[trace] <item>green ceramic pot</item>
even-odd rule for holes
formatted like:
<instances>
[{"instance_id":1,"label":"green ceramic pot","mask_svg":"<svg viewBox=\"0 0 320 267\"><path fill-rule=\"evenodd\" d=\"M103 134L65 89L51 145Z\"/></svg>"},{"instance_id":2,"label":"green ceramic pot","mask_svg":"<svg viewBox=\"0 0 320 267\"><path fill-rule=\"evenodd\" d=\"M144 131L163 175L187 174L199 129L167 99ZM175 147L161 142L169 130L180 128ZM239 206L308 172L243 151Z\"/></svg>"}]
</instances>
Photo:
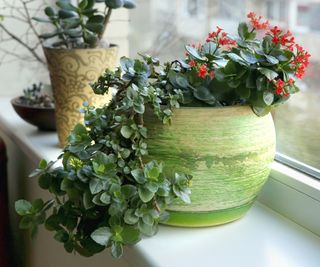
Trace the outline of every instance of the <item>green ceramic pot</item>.
<instances>
[{"instance_id":1,"label":"green ceramic pot","mask_svg":"<svg viewBox=\"0 0 320 267\"><path fill-rule=\"evenodd\" d=\"M151 114L146 114L145 123L148 128L148 142L149 157L165 162L166 171L169 175L175 171L187 173L193 175L192 184L191 204L187 204L177 201L169 207L170 219L167 224L171 225L191 227L202 227L223 224L238 219L244 215L250 207L267 179L270 172L270 166L274 158L275 150L275 130L271 115L260 117L256 116L248 105L222 108L204 108L200 107L175 109L172 125L163 125Z\"/></svg>"}]
</instances>

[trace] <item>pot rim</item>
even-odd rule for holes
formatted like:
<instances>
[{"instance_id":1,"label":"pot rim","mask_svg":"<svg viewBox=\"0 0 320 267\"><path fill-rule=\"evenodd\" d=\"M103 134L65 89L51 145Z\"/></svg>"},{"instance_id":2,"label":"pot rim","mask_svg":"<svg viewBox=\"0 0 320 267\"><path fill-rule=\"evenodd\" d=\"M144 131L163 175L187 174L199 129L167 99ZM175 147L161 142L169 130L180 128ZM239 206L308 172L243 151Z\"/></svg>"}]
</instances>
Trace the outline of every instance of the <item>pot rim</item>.
<instances>
[{"instance_id":1,"label":"pot rim","mask_svg":"<svg viewBox=\"0 0 320 267\"><path fill-rule=\"evenodd\" d=\"M17 96L19 97L16 97L10 100L10 101L13 106L26 108L36 110L41 110L52 111L50 110L54 111L56 109L53 107L44 107L32 106L19 103L19 100L21 96Z\"/></svg>"},{"instance_id":2,"label":"pot rim","mask_svg":"<svg viewBox=\"0 0 320 267\"><path fill-rule=\"evenodd\" d=\"M84 50L93 50L106 49L115 48L119 48L119 45L117 44L111 43L110 42L109 47L103 47L99 46L94 48L65 48L55 47L45 44L42 45L43 49L46 50L63 51L68 51L75 50L79 51Z\"/></svg>"}]
</instances>

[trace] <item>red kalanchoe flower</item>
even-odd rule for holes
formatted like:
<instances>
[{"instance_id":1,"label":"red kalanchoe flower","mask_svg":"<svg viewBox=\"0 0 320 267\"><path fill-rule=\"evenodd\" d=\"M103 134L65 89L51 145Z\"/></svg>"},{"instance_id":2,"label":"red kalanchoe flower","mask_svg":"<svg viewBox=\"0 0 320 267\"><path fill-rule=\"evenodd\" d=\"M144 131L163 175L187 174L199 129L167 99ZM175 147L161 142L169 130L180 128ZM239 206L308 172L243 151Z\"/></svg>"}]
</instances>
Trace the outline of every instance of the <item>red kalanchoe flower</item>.
<instances>
[{"instance_id":1,"label":"red kalanchoe flower","mask_svg":"<svg viewBox=\"0 0 320 267\"><path fill-rule=\"evenodd\" d=\"M211 80L214 79L215 75L214 71L212 69L209 74Z\"/></svg>"},{"instance_id":2,"label":"red kalanchoe flower","mask_svg":"<svg viewBox=\"0 0 320 267\"><path fill-rule=\"evenodd\" d=\"M252 27L256 30L267 30L269 27L269 21L267 20L264 21L266 22L261 22L262 17L261 16L257 17L257 15L253 12L251 12L247 14L247 16L250 20L250 23Z\"/></svg>"},{"instance_id":3,"label":"red kalanchoe flower","mask_svg":"<svg viewBox=\"0 0 320 267\"><path fill-rule=\"evenodd\" d=\"M291 62L294 66L295 64L295 76L300 79L304 76L306 69L309 64L309 59L311 55L299 45L297 44L295 44L296 50L297 48L297 53L293 60Z\"/></svg>"},{"instance_id":4,"label":"red kalanchoe flower","mask_svg":"<svg viewBox=\"0 0 320 267\"><path fill-rule=\"evenodd\" d=\"M222 46L235 46L237 45L236 41L233 40L227 37L227 33L222 31L224 30L223 29L217 26L217 31L209 33L207 38L206 41L207 42L213 42L217 43Z\"/></svg>"},{"instance_id":5,"label":"red kalanchoe flower","mask_svg":"<svg viewBox=\"0 0 320 267\"><path fill-rule=\"evenodd\" d=\"M295 44L294 39L291 32L289 31L288 30L285 34L279 27L275 26L269 30L271 31L266 34L269 35L272 37L272 42L276 45L280 44L280 45L284 46L290 50L291 51L292 51Z\"/></svg>"},{"instance_id":6,"label":"red kalanchoe flower","mask_svg":"<svg viewBox=\"0 0 320 267\"><path fill-rule=\"evenodd\" d=\"M295 81L291 78L289 78L289 80L287 82L289 86L292 86L294 82Z\"/></svg>"},{"instance_id":7,"label":"red kalanchoe flower","mask_svg":"<svg viewBox=\"0 0 320 267\"><path fill-rule=\"evenodd\" d=\"M195 60L191 60L191 62L190 60L188 64L192 67L194 67L196 65L196 61Z\"/></svg>"},{"instance_id":8,"label":"red kalanchoe flower","mask_svg":"<svg viewBox=\"0 0 320 267\"><path fill-rule=\"evenodd\" d=\"M233 40L227 37L227 34L224 32L223 31L220 38L218 38L218 44L222 46L228 45L232 46L236 45L236 41Z\"/></svg>"},{"instance_id":9,"label":"red kalanchoe flower","mask_svg":"<svg viewBox=\"0 0 320 267\"><path fill-rule=\"evenodd\" d=\"M286 91L286 84L283 80L279 79L275 82L276 87L275 92L275 94L280 95L282 95L286 97L290 96L289 92ZM293 80L291 79L292 81L289 82L293 82Z\"/></svg>"},{"instance_id":10,"label":"red kalanchoe flower","mask_svg":"<svg viewBox=\"0 0 320 267\"><path fill-rule=\"evenodd\" d=\"M206 78L207 72L207 68L206 64L202 64L200 67L199 71L198 72L198 77L204 78L205 76Z\"/></svg>"}]
</instances>

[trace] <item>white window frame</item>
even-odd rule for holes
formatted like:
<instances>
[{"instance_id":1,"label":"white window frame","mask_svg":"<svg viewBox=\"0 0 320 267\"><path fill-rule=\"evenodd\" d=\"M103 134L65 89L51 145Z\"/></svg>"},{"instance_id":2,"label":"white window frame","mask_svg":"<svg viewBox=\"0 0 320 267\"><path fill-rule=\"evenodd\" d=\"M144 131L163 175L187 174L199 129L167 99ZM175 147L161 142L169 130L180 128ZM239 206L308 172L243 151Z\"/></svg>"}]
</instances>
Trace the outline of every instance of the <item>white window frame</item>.
<instances>
[{"instance_id":1,"label":"white window frame","mask_svg":"<svg viewBox=\"0 0 320 267\"><path fill-rule=\"evenodd\" d=\"M310 176L276 161L272 162L272 168L269 179L263 189L258 198L259 201L280 214L302 226L315 234L320 236L320 181Z\"/></svg>"}]
</instances>

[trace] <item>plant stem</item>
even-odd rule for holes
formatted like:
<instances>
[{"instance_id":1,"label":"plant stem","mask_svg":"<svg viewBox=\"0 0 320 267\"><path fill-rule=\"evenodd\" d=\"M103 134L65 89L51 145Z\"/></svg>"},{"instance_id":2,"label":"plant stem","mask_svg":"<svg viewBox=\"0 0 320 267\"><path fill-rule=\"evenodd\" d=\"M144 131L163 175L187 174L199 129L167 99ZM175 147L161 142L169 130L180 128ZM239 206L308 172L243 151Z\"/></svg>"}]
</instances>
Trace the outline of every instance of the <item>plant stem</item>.
<instances>
[{"instance_id":1,"label":"plant stem","mask_svg":"<svg viewBox=\"0 0 320 267\"><path fill-rule=\"evenodd\" d=\"M99 35L98 36L99 40L101 40L106 30L107 26L108 22L109 23L112 12L112 9L110 8L108 8L107 13L105 15L103 25L103 29Z\"/></svg>"},{"instance_id":2,"label":"plant stem","mask_svg":"<svg viewBox=\"0 0 320 267\"><path fill-rule=\"evenodd\" d=\"M28 45L22 41L21 42L20 38L15 35L8 30L4 25L0 23L0 28L2 28L4 32L8 34L10 37L16 41L21 45L27 49L41 64L46 65L45 61L35 52L35 50Z\"/></svg>"}]
</instances>

